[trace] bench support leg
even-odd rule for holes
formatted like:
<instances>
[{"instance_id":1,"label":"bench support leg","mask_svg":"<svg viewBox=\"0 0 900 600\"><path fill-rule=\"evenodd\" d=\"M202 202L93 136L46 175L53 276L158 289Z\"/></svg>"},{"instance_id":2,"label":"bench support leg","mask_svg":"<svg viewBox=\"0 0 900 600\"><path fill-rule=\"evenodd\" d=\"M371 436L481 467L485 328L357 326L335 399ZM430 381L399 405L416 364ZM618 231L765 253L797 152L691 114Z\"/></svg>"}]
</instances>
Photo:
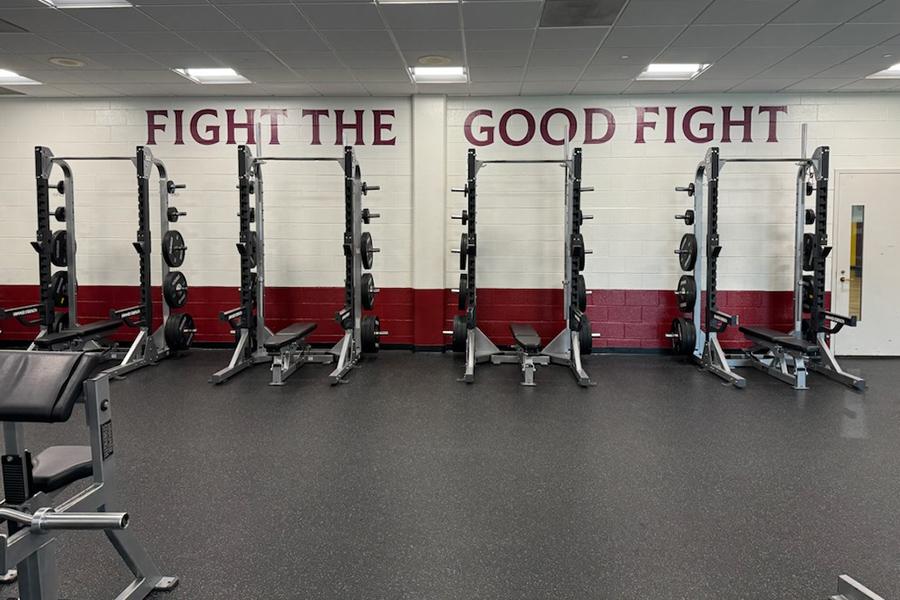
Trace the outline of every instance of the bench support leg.
<instances>
[{"instance_id":1,"label":"bench support leg","mask_svg":"<svg viewBox=\"0 0 900 600\"><path fill-rule=\"evenodd\" d=\"M839 364L830 347L825 340L824 335L820 335L817 340L817 344L819 348L820 360L810 362L810 369L822 374L831 379L838 382L861 391L865 390L866 384L864 379L846 372L842 368Z\"/></svg>"},{"instance_id":2,"label":"bench support leg","mask_svg":"<svg viewBox=\"0 0 900 600\"><path fill-rule=\"evenodd\" d=\"M273 355L271 368L272 378L269 385L276 386L284 385L287 378L303 365L309 363L329 364L333 362L334 356L330 353L314 353L309 345L304 343L297 343L282 349L280 353Z\"/></svg>"},{"instance_id":3,"label":"bench support leg","mask_svg":"<svg viewBox=\"0 0 900 600\"><path fill-rule=\"evenodd\" d=\"M158 346L153 336L150 335L149 329L145 327L141 327L137 336L134 340L118 366L110 368L105 371L110 377L121 377L128 373L148 365L156 364L157 360L168 355L168 349L161 351Z\"/></svg>"},{"instance_id":4,"label":"bench support leg","mask_svg":"<svg viewBox=\"0 0 900 600\"><path fill-rule=\"evenodd\" d=\"M803 390L808 389L807 382L807 358L803 355L791 355L786 353L782 347L778 346L767 347L765 352L746 351L746 354L752 366L765 373L790 385L797 390Z\"/></svg>"},{"instance_id":5,"label":"bench support leg","mask_svg":"<svg viewBox=\"0 0 900 600\"><path fill-rule=\"evenodd\" d=\"M344 377L350 370L356 366L359 361L361 355L361 351L356 345L354 339L352 330L346 332L343 338L329 351L334 355L338 357L337 366L329 375L332 386L341 383L347 383Z\"/></svg>"},{"instance_id":6,"label":"bench support leg","mask_svg":"<svg viewBox=\"0 0 900 600\"><path fill-rule=\"evenodd\" d=\"M542 354L549 356L552 363L569 366L579 386L586 387L597 385L590 378L583 367L579 333L565 328L543 349Z\"/></svg>"},{"instance_id":7,"label":"bench support leg","mask_svg":"<svg viewBox=\"0 0 900 600\"><path fill-rule=\"evenodd\" d=\"M470 383L474 382L474 371L476 363L479 363L491 360L493 355L500 354L500 350L478 327L467 330L466 357L466 367L464 376L458 380Z\"/></svg>"},{"instance_id":8,"label":"bench support leg","mask_svg":"<svg viewBox=\"0 0 900 600\"><path fill-rule=\"evenodd\" d=\"M711 332L708 336L701 363L704 368L738 388L744 388L746 385L746 380L741 376L736 374L732 369L731 363L725 354L715 334Z\"/></svg>"}]
</instances>

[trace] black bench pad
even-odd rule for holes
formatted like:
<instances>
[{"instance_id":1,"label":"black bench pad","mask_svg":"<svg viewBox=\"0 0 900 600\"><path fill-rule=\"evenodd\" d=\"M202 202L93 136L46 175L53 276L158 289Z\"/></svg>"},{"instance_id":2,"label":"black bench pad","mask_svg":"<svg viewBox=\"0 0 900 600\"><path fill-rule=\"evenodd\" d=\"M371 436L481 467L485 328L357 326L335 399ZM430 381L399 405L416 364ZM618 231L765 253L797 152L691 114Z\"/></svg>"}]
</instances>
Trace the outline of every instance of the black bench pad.
<instances>
[{"instance_id":1,"label":"black bench pad","mask_svg":"<svg viewBox=\"0 0 900 600\"><path fill-rule=\"evenodd\" d=\"M540 351L541 347L541 338L531 325L518 323L510 324L511 333L517 344L527 352L531 353Z\"/></svg>"},{"instance_id":2,"label":"black bench pad","mask_svg":"<svg viewBox=\"0 0 900 600\"><path fill-rule=\"evenodd\" d=\"M48 334L34 340L35 346L44 349L49 349L56 345L70 342L81 339L89 339L117 329L124 324L123 319L111 319L90 323L74 328L67 329L61 332Z\"/></svg>"},{"instance_id":3,"label":"black bench pad","mask_svg":"<svg viewBox=\"0 0 900 600\"><path fill-rule=\"evenodd\" d=\"M781 346L783 348L805 354L810 354L815 353L818 349L816 345L803 340L786 333L765 328L749 327L742 326L738 329L751 339L761 340L770 344Z\"/></svg>"},{"instance_id":4,"label":"black bench pad","mask_svg":"<svg viewBox=\"0 0 900 600\"><path fill-rule=\"evenodd\" d=\"M46 449L32 459L34 484L37 491L49 493L62 488L78 480L91 476L93 472L91 451L89 446L54 446Z\"/></svg>"},{"instance_id":5,"label":"black bench pad","mask_svg":"<svg viewBox=\"0 0 900 600\"><path fill-rule=\"evenodd\" d=\"M92 374L101 361L101 356L97 353L25 351L0 351L0 399L0 421L21 422L62 422L69 419L75 403L83 394L83 384Z\"/></svg>"},{"instance_id":6,"label":"black bench pad","mask_svg":"<svg viewBox=\"0 0 900 600\"><path fill-rule=\"evenodd\" d=\"M272 336L264 345L265 349L269 352L276 352L280 350L284 347L302 339L317 328L316 323L295 323L281 330Z\"/></svg>"}]
</instances>

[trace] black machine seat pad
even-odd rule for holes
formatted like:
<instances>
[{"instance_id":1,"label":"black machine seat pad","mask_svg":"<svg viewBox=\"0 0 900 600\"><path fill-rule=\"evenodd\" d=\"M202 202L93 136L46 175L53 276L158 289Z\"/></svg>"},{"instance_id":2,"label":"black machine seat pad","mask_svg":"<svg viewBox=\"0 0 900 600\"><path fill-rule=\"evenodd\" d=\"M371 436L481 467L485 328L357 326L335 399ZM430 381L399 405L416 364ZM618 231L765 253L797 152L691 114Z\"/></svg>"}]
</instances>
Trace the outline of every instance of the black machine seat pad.
<instances>
[{"instance_id":1,"label":"black machine seat pad","mask_svg":"<svg viewBox=\"0 0 900 600\"><path fill-rule=\"evenodd\" d=\"M64 330L57 333L50 333L34 340L35 346L39 348L46 349L51 348L58 344L62 344L85 338L93 338L108 332L114 331L124 324L123 319L110 319L90 323L77 327Z\"/></svg>"},{"instance_id":2,"label":"black machine seat pad","mask_svg":"<svg viewBox=\"0 0 900 600\"><path fill-rule=\"evenodd\" d=\"M0 351L0 406L0 421L23 422L62 422L69 419L75 403L82 395L84 382L89 378L102 359L98 353L26 351Z\"/></svg>"},{"instance_id":3,"label":"black machine seat pad","mask_svg":"<svg viewBox=\"0 0 900 600\"><path fill-rule=\"evenodd\" d=\"M89 446L53 446L47 448L32 459L34 484L37 491L49 493L62 488L78 480L91 476L93 472L91 451Z\"/></svg>"},{"instance_id":4,"label":"black machine seat pad","mask_svg":"<svg viewBox=\"0 0 900 600\"><path fill-rule=\"evenodd\" d=\"M541 348L541 339L535 330L531 325L518 323L510 324L511 333L517 344L529 353L539 352Z\"/></svg>"},{"instance_id":5,"label":"black machine seat pad","mask_svg":"<svg viewBox=\"0 0 900 600\"><path fill-rule=\"evenodd\" d=\"M279 331L270 338L264 345L265 349L269 352L277 352L286 346L296 342L304 338L317 328L316 323L300 323L295 323Z\"/></svg>"},{"instance_id":6,"label":"black machine seat pad","mask_svg":"<svg viewBox=\"0 0 900 600\"><path fill-rule=\"evenodd\" d=\"M815 353L818 349L816 345L786 333L765 328L740 326L739 330L749 338L763 341L773 345L777 345L789 350L806 354L810 354Z\"/></svg>"}]
</instances>

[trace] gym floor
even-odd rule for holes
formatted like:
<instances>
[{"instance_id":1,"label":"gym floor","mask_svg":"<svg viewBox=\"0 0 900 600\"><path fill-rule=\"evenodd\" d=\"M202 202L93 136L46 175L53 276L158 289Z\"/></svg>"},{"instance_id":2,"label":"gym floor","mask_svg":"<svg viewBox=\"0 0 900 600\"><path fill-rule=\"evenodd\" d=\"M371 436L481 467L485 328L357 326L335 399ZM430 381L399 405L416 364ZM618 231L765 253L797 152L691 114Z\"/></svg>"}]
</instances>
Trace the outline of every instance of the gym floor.
<instances>
[{"instance_id":1,"label":"gym floor","mask_svg":"<svg viewBox=\"0 0 900 600\"><path fill-rule=\"evenodd\" d=\"M564 367L540 368L537 388L522 388L518 369L510 365L479 367L475 385L457 383L463 360L446 355L385 351L351 374L351 383L333 388L326 383L326 367L311 365L298 370L283 388L269 387L269 370L261 365L216 388L206 377L228 361L228 351L194 349L189 356L136 372L112 384L114 426L121 504L132 515L132 527L166 573L180 576L180 588L159 598L201 600L272 598L396 599L721 599L742 598L819 599L834 591L838 574L848 573L888 598L900 590L897 532L900 527L900 417L898 360L846 360L847 369L864 371L870 389L863 395L811 374L812 391L800 392L752 370L746 390L727 388L714 377L666 356L594 355L586 363L598 386L581 390ZM73 533L62 537L59 552L64 598L112 597L124 584L124 571L101 533ZM31 448L83 440L82 417L60 426L30 426L25 432ZM0 598L15 591L0 588Z\"/></svg>"}]
</instances>

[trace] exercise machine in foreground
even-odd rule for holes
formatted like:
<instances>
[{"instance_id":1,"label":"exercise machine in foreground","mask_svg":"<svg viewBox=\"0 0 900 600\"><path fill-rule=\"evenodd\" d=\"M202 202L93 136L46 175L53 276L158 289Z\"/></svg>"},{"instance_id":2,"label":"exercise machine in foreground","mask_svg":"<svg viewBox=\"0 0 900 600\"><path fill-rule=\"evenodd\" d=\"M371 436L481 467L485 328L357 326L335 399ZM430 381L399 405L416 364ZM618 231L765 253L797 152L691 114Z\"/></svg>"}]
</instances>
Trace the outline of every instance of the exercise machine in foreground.
<instances>
[{"instance_id":1,"label":"exercise machine in foreground","mask_svg":"<svg viewBox=\"0 0 900 600\"><path fill-rule=\"evenodd\" d=\"M120 376L190 347L195 333L193 318L185 312L175 313L174 309L181 309L187 301L187 280L181 271L173 270L184 262L186 248L182 234L168 226L186 214L169 205L170 196L186 186L169 181L164 163L153 157L148 147L138 146L134 156L90 156L56 157L48 147L35 147L37 195L37 235L32 245L39 257L39 303L0 310L0 318L14 318L26 325L39 325L40 331L28 349L35 350L109 350L109 355L121 363L108 371L112 375ZM70 163L78 161L131 162L137 173L137 238L132 244L138 255L139 304L111 311L108 319L79 324L75 216L74 177ZM151 332L154 316L151 281L150 181L154 167L158 173L162 245L162 326ZM136 328L138 333L126 351L107 346L103 338L124 326ZM50 212L50 189L64 196L64 205ZM63 178L53 187L49 181L54 165L61 169ZM51 231L51 215L58 222L65 222L65 229Z\"/></svg>"},{"instance_id":2,"label":"exercise machine in foreground","mask_svg":"<svg viewBox=\"0 0 900 600\"><path fill-rule=\"evenodd\" d=\"M675 188L693 197L693 208L675 217L694 229L682 237L677 253L682 270L689 273L680 278L676 292L679 310L692 316L675 318L669 336L677 353L691 356L707 370L738 387L744 387L747 381L733 370L737 367L752 366L799 389L807 389L807 371L812 370L853 388L865 389L865 380L843 371L829 345L829 337L837 333L845 326L856 326L856 318L839 315L825 309L826 259L831 250L827 240L829 147L816 148L811 158L722 158L717 147L710 148L696 172L694 182L685 188ZM760 327L741 326L740 331L756 345L741 354L726 355L717 337L730 325L738 325L738 317L719 311L717 304L717 262L722 249L718 226L720 173L727 163L786 163L797 164L794 248L793 329L787 333ZM806 196L814 196L814 208L806 208ZM704 280L706 293L704 302L701 285ZM814 226L814 232L806 232L806 226Z\"/></svg>"},{"instance_id":3,"label":"exercise machine in foreground","mask_svg":"<svg viewBox=\"0 0 900 600\"><path fill-rule=\"evenodd\" d=\"M459 254L460 273L458 292L458 307L467 313L453 317L452 330L443 332L451 337L454 352L466 352L466 368L462 381L473 382L476 364L490 360L494 364L509 363L520 364L523 375L522 385L533 386L537 365L560 364L569 366L580 386L594 385L582 365L582 355L591 353L593 338L600 336L591 332L591 324L585 312L588 292L582 273L585 267L585 255L592 252L586 249L581 229L584 220L594 218L583 214L581 206L581 193L594 190L581 186L582 150L576 147L570 157L566 156L561 160L478 160L475 149L469 149L467 160L467 182L464 188L453 188L454 192L465 193L468 208L452 218L468 229L461 236L459 248L451 251ZM544 348L541 339L532 325L519 323L510 324L510 330L516 346L513 351L501 351L477 326L476 250L477 246L476 219L477 175L481 168L490 164L557 164L565 168L565 187L563 313L565 328Z\"/></svg>"},{"instance_id":4,"label":"exercise machine in foreground","mask_svg":"<svg viewBox=\"0 0 900 600\"><path fill-rule=\"evenodd\" d=\"M344 382L346 374L361 361L363 353L378 352L380 337L388 333L381 331L378 316L363 314L363 310L373 310L377 290L371 273L362 272L372 268L375 254L380 250L374 247L371 234L362 231L362 225L380 216L362 208L362 197L379 188L362 182L361 171L351 146L344 147L343 157L253 157L250 147L241 145L238 150L240 232L237 246L241 268L240 306L221 313L220 318L230 324L236 336L236 346L228 366L212 375L210 382L216 384L224 382L249 367L261 363L270 363L272 374L270 385L283 385L285 380L302 365L310 363L330 364L337 360L337 365L329 376L333 384ZM345 227L343 246L345 261L344 307L336 317L345 332L340 341L330 350L314 350L306 338L317 328L316 323L304 322L295 323L275 333L267 328L265 320L265 250L263 176L264 163L278 161L301 162L336 162L344 173ZM251 195L256 198L251 206Z\"/></svg>"},{"instance_id":5,"label":"exercise machine in foreground","mask_svg":"<svg viewBox=\"0 0 900 600\"><path fill-rule=\"evenodd\" d=\"M66 530L102 530L134 576L134 580L115 598L135 600L144 598L154 591L172 590L177 584L178 578L163 575L128 527L130 518L126 512L115 512L115 465L108 374L91 375L102 359L100 353L29 351L0 351L0 386L5 390L0 399L0 418L3 428L4 445L2 477L5 497L0 510L0 518L7 522L8 534L0 535L1 583L10 583L18 579L19 600L58 600L59 586L55 556L57 538ZM24 442L24 425L28 423L61 423L69 420L76 402L84 402L89 432L90 446L52 446L33 456ZM89 478L91 483L68 499L62 500L59 494L72 483Z\"/></svg>"},{"instance_id":6,"label":"exercise machine in foreground","mask_svg":"<svg viewBox=\"0 0 900 600\"><path fill-rule=\"evenodd\" d=\"M883 597L869 589L865 586L848 575L841 575L838 580L837 594L830 597L829 600L884 600Z\"/></svg>"}]
</instances>

